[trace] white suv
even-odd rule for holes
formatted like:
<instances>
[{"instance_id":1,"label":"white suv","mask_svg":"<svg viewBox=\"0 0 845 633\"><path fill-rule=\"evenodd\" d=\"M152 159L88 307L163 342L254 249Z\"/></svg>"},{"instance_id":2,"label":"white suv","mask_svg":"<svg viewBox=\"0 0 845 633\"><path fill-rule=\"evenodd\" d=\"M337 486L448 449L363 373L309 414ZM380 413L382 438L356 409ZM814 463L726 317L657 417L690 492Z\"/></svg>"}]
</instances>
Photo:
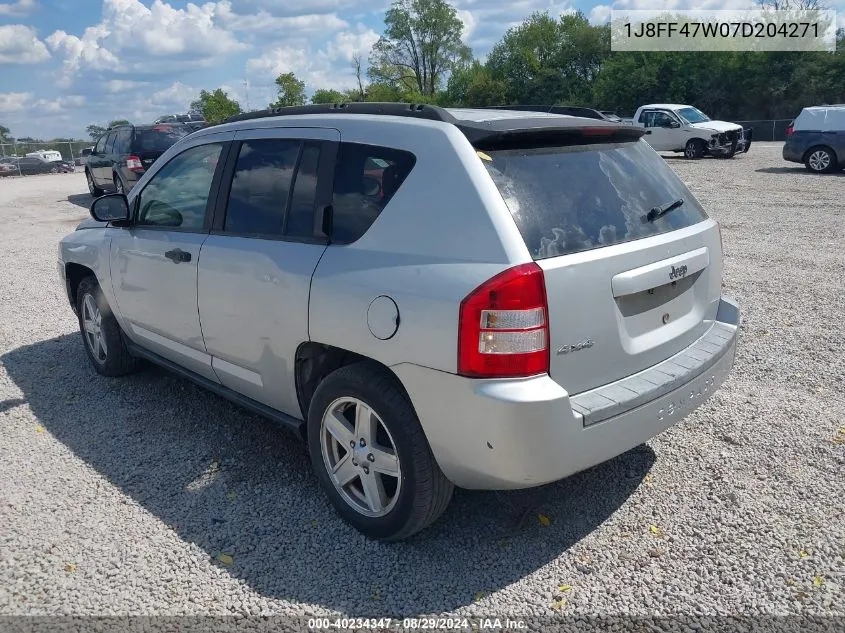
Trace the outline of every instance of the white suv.
<instances>
[{"instance_id":1,"label":"white suv","mask_svg":"<svg viewBox=\"0 0 845 633\"><path fill-rule=\"evenodd\" d=\"M91 205L93 218L61 241L58 266L95 370L108 377L129 373L145 358L304 434L322 488L344 518L368 536L396 541L423 529L445 510L455 485L475 489L521 489L558 480L635 447L681 419L718 387L732 367L739 321L738 306L721 296L722 252L718 226L634 127L589 119L500 110L453 110L393 103L303 107L248 114L188 136L169 149L128 193L103 196Z\"/></svg>"}]
</instances>

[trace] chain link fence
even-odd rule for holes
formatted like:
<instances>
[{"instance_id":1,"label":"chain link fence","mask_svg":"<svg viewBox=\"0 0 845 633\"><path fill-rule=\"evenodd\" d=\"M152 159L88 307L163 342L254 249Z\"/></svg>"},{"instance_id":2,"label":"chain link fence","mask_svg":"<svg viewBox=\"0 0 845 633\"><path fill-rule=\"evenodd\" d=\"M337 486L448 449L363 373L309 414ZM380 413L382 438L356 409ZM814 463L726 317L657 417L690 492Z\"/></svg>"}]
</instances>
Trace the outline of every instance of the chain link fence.
<instances>
[{"instance_id":1,"label":"chain link fence","mask_svg":"<svg viewBox=\"0 0 845 633\"><path fill-rule=\"evenodd\" d=\"M753 141L786 141L786 130L789 124L794 119L779 119L775 120L730 121L746 128L751 128L753 131Z\"/></svg>"},{"instance_id":2,"label":"chain link fence","mask_svg":"<svg viewBox=\"0 0 845 633\"><path fill-rule=\"evenodd\" d=\"M81 153L82 149L94 146L94 141L87 141L81 140L79 141L35 142L0 143L0 158L5 157L23 157L30 153L49 150L58 151L61 155L63 160L71 161L81 165Z\"/></svg>"}]
</instances>

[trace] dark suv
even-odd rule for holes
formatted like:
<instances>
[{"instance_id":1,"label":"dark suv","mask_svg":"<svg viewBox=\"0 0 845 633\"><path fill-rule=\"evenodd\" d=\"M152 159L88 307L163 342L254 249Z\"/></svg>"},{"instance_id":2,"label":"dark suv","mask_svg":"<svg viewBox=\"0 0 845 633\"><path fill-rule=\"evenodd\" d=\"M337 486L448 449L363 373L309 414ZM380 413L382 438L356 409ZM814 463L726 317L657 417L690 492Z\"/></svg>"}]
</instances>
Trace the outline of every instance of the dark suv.
<instances>
[{"instance_id":1,"label":"dark suv","mask_svg":"<svg viewBox=\"0 0 845 633\"><path fill-rule=\"evenodd\" d=\"M90 193L94 196L101 196L106 189L112 189L119 193L125 193L129 191L156 159L180 139L189 134L193 130L180 123L148 125L124 125L111 128L99 138L95 146L88 155L85 171Z\"/></svg>"}]
</instances>

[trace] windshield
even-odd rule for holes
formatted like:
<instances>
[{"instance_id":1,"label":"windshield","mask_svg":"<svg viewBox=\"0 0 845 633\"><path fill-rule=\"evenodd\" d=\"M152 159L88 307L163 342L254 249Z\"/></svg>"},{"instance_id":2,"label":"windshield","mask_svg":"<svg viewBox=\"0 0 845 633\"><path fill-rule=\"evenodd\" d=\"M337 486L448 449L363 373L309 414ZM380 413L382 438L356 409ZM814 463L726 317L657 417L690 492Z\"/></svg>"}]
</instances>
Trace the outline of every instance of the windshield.
<instances>
[{"instance_id":1,"label":"windshield","mask_svg":"<svg viewBox=\"0 0 845 633\"><path fill-rule=\"evenodd\" d=\"M691 124L702 122L710 121L710 118L699 110L693 107L686 107L677 111L678 114Z\"/></svg>"},{"instance_id":2,"label":"windshield","mask_svg":"<svg viewBox=\"0 0 845 633\"><path fill-rule=\"evenodd\" d=\"M486 152L482 159L510 211L533 258L537 260L608 246L673 231L699 222L708 217L685 185L644 140L632 143L600 144ZM685 202L676 210L648 221L649 210L681 199Z\"/></svg>"}]
</instances>

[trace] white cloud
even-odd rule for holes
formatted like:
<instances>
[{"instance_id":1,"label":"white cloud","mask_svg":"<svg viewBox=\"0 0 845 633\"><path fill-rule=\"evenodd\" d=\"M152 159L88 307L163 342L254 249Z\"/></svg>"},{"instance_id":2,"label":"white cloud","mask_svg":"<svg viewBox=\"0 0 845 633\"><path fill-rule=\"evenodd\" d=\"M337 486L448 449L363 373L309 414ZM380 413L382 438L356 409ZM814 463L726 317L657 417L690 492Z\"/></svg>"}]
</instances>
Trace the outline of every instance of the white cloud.
<instances>
[{"instance_id":1,"label":"white cloud","mask_svg":"<svg viewBox=\"0 0 845 633\"><path fill-rule=\"evenodd\" d=\"M45 61L50 58L50 54L42 41L37 38L35 31L32 27L20 24L0 26L0 64L35 64Z\"/></svg>"},{"instance_id":2,"label":"white cloud","mask_svg":"<svg viewBox=\"0 0 845 633\"><path fill-rule=\"evenodd\" d=\"M103 26L87 27L81 38L61 30L56 31L46 39L47 43L53 51L64 55L65 59L64 64L67 71L72 73L84 67L101 70L116 66L119 62L117 57L110 51L100 45L100 40L109 33Z\"/></svg>"},{"instance_id":3,"label":"white cloud","mask_svg":"<svg viewBox=\"0 0 845 633\"><path fill-rule=\"evenodd\" d=\"M612 8L607 5L596 5L591 10L589 14L589 19L591 23L597 25L609 22Z\"/></svg>"},{"instance_id":4,"label":"white cloud","mask_svg":"<svg viewBox=\"0 0 845 633\"><path fill-rule=\"evenodd\" d=\"M39 113L54 114L65 112L70 109L84 106L87 101L85 97L81 95L68 95L55 99L39 99L34 102L33 106Z\"/></svg>"},{"instance_id":5,"label":"white cloud","mask_svg":"<svg viewBox=\"0 0 845 633\"><path fill-rule=\"evenodd\" d=\"M5 113L15 112L23 110L28 107L34 94L26 92L17 92L13 93L9 93L0 93L0 112Z\"/></svg>"},{"instance_id":6,"label":"white cloud","mask_svg":"<svg viewBox=\"0 0 845 633\"><path fill-rule=\"evenodd\" d=\"M360 23L355 31L343 31L336 34L332 41L329 42L322 54L333 60L352 61L355 54L360 54L363 61L366 61L373 46L379 39L379 34Z\"/></svg>"},{"instance_id":7,"label":"white cloud","mask_svg":"<svg viewBox=\"0 0 845 633\"><path fill-rule=\"evenodd\" d=\"M104 91L111 94L117 94L126 92L148 85L148 82L128 80L122 80L115 79L106 81L102 85Z\"/></svg>"},{"instance_id":8,"label":"white cloud","mask_svg":"<svg viewBox=\"0 0 845 633\"><path fill-rule=\"evenodd\" d=\"M254 35L270 36L276 38L280 38L289 33L301 36L312 33L316 34L329 32L348 27L348 23L333 13L307 13L310 7L304 6L301 14L288 16L276 16L264 10L260 10L256 13L248 14L238 14L234 12L230 1L226 0L217 3L215 11L223 27L235 31L247 32Z\"/></svg>"},{"instance_id":9,"label":"white cloud","mask_svg":"<svg viewBox=\"0 0 845 633\"><path fill-rule=\"evenodd\" d=\"M155 73L165 69L178 70L185 67L210 66L217 60L230 54L248 49L248 45L239 41L232 32L220 26L215 20L218 3L208 2L200 5L189 3L181 10L162 0L153 0L149 8L139 0L104 0L101 23L86 29L81 37L58 30L47 40L51 47L65 56L65 70L70 76L81 70L109 70L122 73L133 72Z\"/></svg>"},{"instance_id":10,"label":"white cloud","mask_svg":"<svg viewBox=\"0 0 845 633\"><path fill-rule=\"evenodd\" d=\"M37 4L34 0L18 0L14 2L4 2L0 3L0 16L8 15L9 16L22 16L27 14L36 8Z\"/></svg>"},{"instance_id":11,"label":"white cloud","mask_svg":"<svg viewBox=\"0 0 845 633\"><path fill-rule=\"evenodd\" d=\"M471 11L465 10L458 10L457 13L462 22L464 27L462 37L465 42L469 42L477 25L477 20Z\"/></svg>"}]
</instances>

